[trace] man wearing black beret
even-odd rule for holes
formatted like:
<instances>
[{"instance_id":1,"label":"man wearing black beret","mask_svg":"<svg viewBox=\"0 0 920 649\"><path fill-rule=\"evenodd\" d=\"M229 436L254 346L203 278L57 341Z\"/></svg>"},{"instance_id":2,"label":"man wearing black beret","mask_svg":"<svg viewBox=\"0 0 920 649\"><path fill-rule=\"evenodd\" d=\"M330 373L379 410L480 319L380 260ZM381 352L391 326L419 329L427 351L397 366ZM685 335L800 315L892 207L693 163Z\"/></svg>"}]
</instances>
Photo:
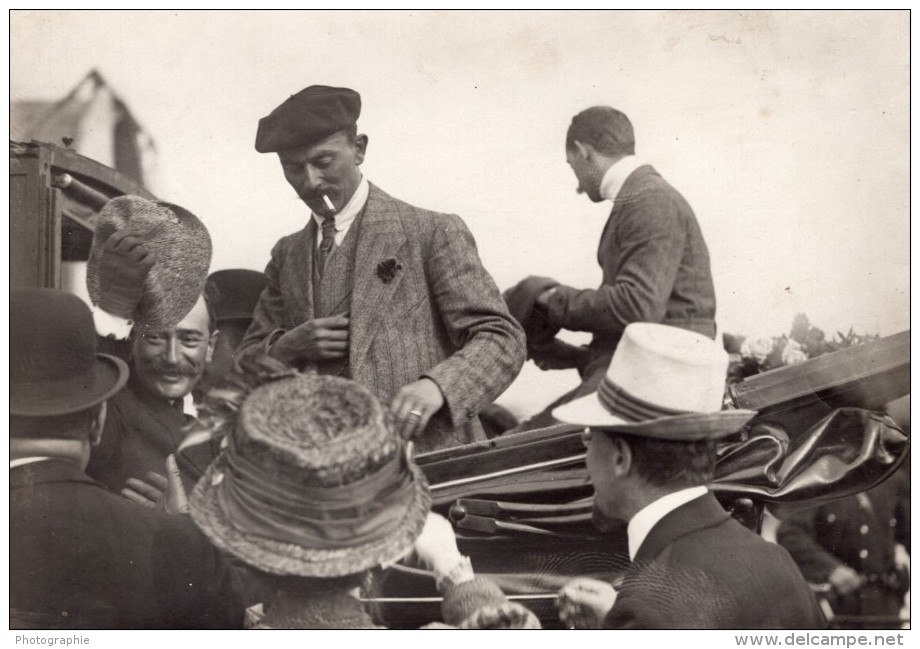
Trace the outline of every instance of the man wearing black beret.
<instances>
[{"instance_id":1,"label":"man wearing black beret","mask_svg":"<svg viewBox=\"0 0 920 649\"><path fill-rule=\"evenodd\" d=\"M267 283L239 352L243 355L264 352L296 367L351 378L369 387L390 409L402 435L414 439L420 452L486 439L476 414L505 390L519 373L525 357L523 330L509 314L495 283L480 262L472 235L459 216L426 211L395 199L367 181L360 171L369 138L356 130L362 102L357 92L346 88L310 86L289 98L258 123L256 151L277 153L286 179L313 214L305 228L278 241L266 270Z\"/></svg>"}]
</instances>

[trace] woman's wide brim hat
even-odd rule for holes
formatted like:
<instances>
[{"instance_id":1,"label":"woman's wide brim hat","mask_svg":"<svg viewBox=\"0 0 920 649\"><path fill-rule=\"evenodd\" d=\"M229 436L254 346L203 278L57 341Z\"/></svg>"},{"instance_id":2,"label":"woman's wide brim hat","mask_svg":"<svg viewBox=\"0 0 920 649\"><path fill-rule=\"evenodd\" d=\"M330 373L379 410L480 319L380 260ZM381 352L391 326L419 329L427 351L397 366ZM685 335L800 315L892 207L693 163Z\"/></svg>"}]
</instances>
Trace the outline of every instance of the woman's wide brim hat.
<instances>
[{"instance_id":1,"label":"woman's wide brim hat","mask_svg":"<svg viewBox=\"0 0 920 649\"><path fill-rule=\"evenodd\" d=\"M123 387L128 377L128 368L124 362L112 356L96 353L96 336L90 308L77 296L60 290L35 288L13 290L10 299L10 414L16 416L45 417L69 414L88 409L108 399Z\"/></svg>"},{"instance_id":2,"label":"woman's wide brim hat","mask_svg":"<svg viewBox=\"0 0 920 649\"><path fill-rule=\"evenodd\" d=\"M352 380L310 373L279 379L256 388L245 399L225 449L198 482L190 498L190 516L216 546L263 572L281 575L328 578L355 574L396 560L410 552L425 523L431 502L426 478L410 457L406 442L395 432L391 416L368 390Z\"/></svg>"},{"instance_id":3,"label":"woman's wide brim hat","mask_svg":"<svg viewBox=\"0 0 920 649\"><path fill-rule=\"evenodd\" d=\"M207 228L195 215L179 206L161 201L150 201L138 196L128 195L112 199L103 207L98 215L87 268L87 287L92 303L99 304L100 298L99 270L106 241L115 232L126 231L142 239L144 246L156 259L147 276L142 297L133 318L136 326L154 330L164 330L172 328L190 312L203 292L212 254L212 243Z\"/></svg>"},{"instance_id":4,"label":"woman's wide brim hat","mask_svg":"<svg viewBox=\"0 0 920 649\"><path fill-rule=\"evenodd\" d=\"M737 432L758 413L750 410L722 409L729 358L725 350L712 339L692 331L654 323L633 323L627 326L597 391L556 408L552 414L559 421L596 428L667 440L684 441L721 438Z\"/></svg>"}]
</instances>

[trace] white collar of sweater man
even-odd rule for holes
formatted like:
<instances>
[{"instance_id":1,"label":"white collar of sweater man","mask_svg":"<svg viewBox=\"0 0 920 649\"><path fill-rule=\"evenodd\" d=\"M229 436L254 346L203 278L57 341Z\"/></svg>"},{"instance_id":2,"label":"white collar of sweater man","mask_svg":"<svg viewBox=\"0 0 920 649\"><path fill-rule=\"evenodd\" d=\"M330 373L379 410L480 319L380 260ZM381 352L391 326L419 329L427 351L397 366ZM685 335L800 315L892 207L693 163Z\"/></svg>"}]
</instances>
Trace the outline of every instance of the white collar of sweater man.
<instances>
[{"instance_id":1,"label":"white collar of sweater man","mask_svg":"<svg viewBox=\"0 0 920 649\"><path fill-rule=\"evenodd\" d=\"M614 201L618 195L628 177L639 167L646 163L634 155L629 155L619 160L610 167L604 175L601 181L599 189L601 196L607 200Z\"/></svg>"},{"instance_id":2,"label":"white collar of sweater man","mask_svg":"<svg viewBox=\"0 0 920 649\"><path fill-rule=\"evenodd\" d=\"M706 486L696 486L673 492L658 499L640 510L629 522L627 528L628 543L630 560L633 561L641 545L652 529L662 518L679 507L709 492Z\"/></svg>"},{"instance_id":3,"label":"white collar of sweater man","mask_svg":"<svg viewBox=\"0 0 920 649\"><path fill-rule=\"evenodd\" d=\"M334 215L336 232L335 237L335 244L340 245L352 223L356 217L363 209L367 201L369 192L369 182L363 175L353 195L346 205L338 212ZM321 232L322 225L324 217L319 216L314 213L312 216L318 227L318 232ZM321 240L321 236L316 236L316 246L319 247Z\"/></svg>"}]
</instances>

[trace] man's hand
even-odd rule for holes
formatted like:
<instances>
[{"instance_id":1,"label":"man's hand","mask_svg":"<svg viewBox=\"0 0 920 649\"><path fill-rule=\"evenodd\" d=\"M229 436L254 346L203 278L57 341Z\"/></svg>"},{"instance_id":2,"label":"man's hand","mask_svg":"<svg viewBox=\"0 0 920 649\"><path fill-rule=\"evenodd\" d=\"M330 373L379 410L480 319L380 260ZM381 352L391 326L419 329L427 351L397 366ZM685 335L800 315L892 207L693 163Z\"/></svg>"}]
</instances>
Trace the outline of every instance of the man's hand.
<instances>
[{"instance_id":1,"label":"man's hand","mask_svg":"<svg viewBox=\"0 0 920 649\"><path fill-rule=\"evenodd\" d=\"M401 387L390 404L390 410L396 422L397 430L404 439L411 439L423 431L429 420L444 405L444 398L438 385L432 379L423 378Z\"/></svg>"},{"instance_id":2,"label":"man's hand","mask_svg":"<svg viewBox=\"0 0 920 649\"><path fill-rule=\"evenodd\" d=\"M99 270L99 307L107 313L126 319L132 319L142 297L146 278L155 261L154 255L145 249L141 238L125 232L116 232L107 239L103 249Z\"/></svg>"},{"instance_id":3,"label":"man's hand","mask_svg":"<svg viewBox=\"0 0 920 649\"><path fill-rule=\"evenodd\" d=\"M269 355L288 364L297 364L301 362L309 362L314 363L325 360L340 359L348 354L349 324L348 313L341 313L332 316L310 320L283 334L271 347Z\"/></svg>"},{"instance_id":4,"label":"man's hand","mask_svg":"<svg viewBox=\"0 0 920 649\"><path fill-rule=\"evenodd\" d=\"M175 457L172 453L166 460L166 476L151 471L147 472L146 477L147 482L139 479L131 478L127 479L127 487L121 490L121 494L129 500L144 507L172 514L188 514L188 503L186 493L181 481L181 477Z\"/></svg>"},{"instance_id":5,"label":"man's hand","mask_svg":"<svg viewBox=\"0 0 920 649\"><path fill-rule=\"evenodd\" d=\"M828 577L828 581L838 594L845 595L856 590L862 586L862 580L859 574L854 570L846 565L840 564L834 568Z\"/></svg>"},{"instance_id":6,"label":"man's hand","mask_svg":"<svg viewBox=\"0 0 920 649\"><path fill-rule=\"evenodd\" d=\"M588 578L576 578L565 585L559 593L556 603L560 619L568 628L579 629L599 629L606 615L612 608L617 597L617 593L611 584L599 580Z\"/></svg>"}]
</instances>

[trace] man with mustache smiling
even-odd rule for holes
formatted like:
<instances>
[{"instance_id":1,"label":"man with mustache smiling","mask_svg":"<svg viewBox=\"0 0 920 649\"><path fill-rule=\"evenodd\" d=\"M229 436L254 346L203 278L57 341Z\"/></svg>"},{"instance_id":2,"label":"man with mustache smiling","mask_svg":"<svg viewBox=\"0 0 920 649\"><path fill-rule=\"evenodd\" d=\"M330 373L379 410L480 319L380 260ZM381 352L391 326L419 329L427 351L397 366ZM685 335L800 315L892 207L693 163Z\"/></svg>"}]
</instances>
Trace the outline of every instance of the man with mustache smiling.
<instances>
[{"instance_id":1,"label":"man with mustache smiling","mask_svg":"<svg viewBox=\"0 0 920 649\"><path fill-rule=\"evenodd\" d=\"M183 428L195 414L191 391L198 385L211 358L217 337L216 319L204 294L200 292L210 257L210 240L195 216L176 206L150 202L138 197L120 197L104 208L100 217L104 222L113 211L129 214L127 224L107 238L95 269L92 256L90 270L98 278L94 314L101 349L126 359L131 369L128 384L110 400L102 442L94 448L87 469L88 475L115 491L137 500L126 482L131 478L145 478L147 472L164 473L167 456L174 454L185 435ZM187 450L176 458L185 488L189 491L213 459L213 450L204 444ZM207 251L202 277L180 259L171 242L164 241L163 227L174 227L177 237L202 243L197 248ZM170 256L170 265L187 269L187 279L161 283L168 288L159 299L151 299L149 276L156 274L155 265L165 266ZM160 226L141 236L130 229L131 214L160 214L166 219L179 219L170 226ZM168 310L176 311L173 317L163 318ZM184 293L181 306L176 295Z\"/></svg>"}]
</instances>

